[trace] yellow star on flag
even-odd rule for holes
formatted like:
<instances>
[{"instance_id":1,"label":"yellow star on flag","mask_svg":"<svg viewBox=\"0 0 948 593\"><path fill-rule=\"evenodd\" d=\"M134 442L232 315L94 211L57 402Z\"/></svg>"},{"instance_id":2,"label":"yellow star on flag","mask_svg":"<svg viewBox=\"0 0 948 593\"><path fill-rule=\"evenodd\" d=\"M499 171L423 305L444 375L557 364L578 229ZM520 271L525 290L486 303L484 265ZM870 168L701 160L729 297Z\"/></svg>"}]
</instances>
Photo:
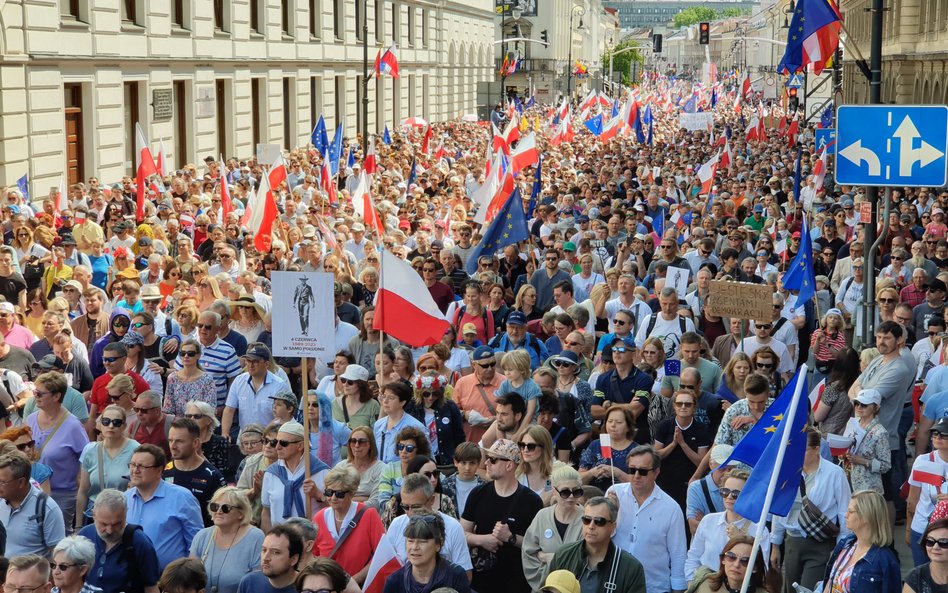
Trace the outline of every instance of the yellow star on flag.
<instances>
[{"instance_id":1,"label":"yellow star on flag","mask_svg":"<svg viewBox=\"0 0 948 593\"><path fill-rule=\"evenodd\" d=\"M783 420L784 416L783 414L777 414L779 415L774 415L773 418L774 420L779 422L779 421Z\"/></svg>"},{"instance_id":2,"label":"yellow star on flag","mask_svg":"<svg viewBox=\"0 0 948 593\"><path fill-rule=\"evenodd\" d=\"M766 433L775 433L777 429L777 426L775 425L771 425L773 426L766 427L765 430Z\"/></svg>"}]
</instances>

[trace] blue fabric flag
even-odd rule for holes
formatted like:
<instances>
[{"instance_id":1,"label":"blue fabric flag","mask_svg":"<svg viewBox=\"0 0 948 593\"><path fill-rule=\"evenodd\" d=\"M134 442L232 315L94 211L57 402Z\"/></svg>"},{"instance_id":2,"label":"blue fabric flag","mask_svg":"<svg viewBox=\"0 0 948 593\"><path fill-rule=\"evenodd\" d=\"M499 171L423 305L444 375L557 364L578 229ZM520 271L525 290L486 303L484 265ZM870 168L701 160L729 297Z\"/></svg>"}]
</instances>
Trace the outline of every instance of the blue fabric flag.
<instances>
[{"instance_id":1,"label":"blue fabric flag","mask_svg":"<svg viewBox=\"0 0 948 593\"><path fill-rule=\"evenodd\" d=\"M413 158L407 182L407 188L410 189L413 184L415 184L417 176L416 165L416 160Z\"/></svg>"},{"instance_id":2,"label":"blue fabric flag","mask_svg":"<svg viewBox=\"0 0 948 593\"><path fill-rule=\"evenodd\" d=\"M683 108L683 112L688 113L695 113L697 110L697 104L696 95L692 93L692 96L688 99Z\"/></svg>"},{"instance_id":3,"label":"blue fabric flag","mask_svg":"<svg viewBox=\"0 0 948 593\"><path fill-rule=\"evenodd\" d=\"M518 186L507 200L483 234L483 238L469 258L466 267L469 274L473 275L476 271L479 258L483 255L493 255L504 247L530 238L527 226L527 220L524 212L521 193Z\"/></svg>"},{"instance_id":4,"label":"blue fabric flag","mask_svg":"<svg viewBox=\"0 0 948 593\"><path fill-rule=\"evenodd\" d=\"M642 123L642 116L637 113L634 124L634 128L636 139L639 144L646 144L646 139Z\"/></svg>"},{"instance_id":5,"label":"blue fabric flag","mask_svg":"<svg viewBox=\"0 0 948 593\"><path fill-rule=\"evenodd\" d=\"M710 100L710 106L712 110L716 107L717 101L718 103L717 89L715 86L712 90L712 92Z\"/></svg>"},{"instance_id":6,"label":"blue fabric flag","mask_svg":"<svg viewBox=\"0 0 948 593\"><path fill-rule=\"evenodd\" d=\"M462 148L458 148L458 149L454 159L459 160L463 157L463 153L461 149Z\"/></svg>"},{"instance_id":7,"label":"blue fabric flag","mask_svg":"<svg viewBox=\"0 0 948 593\"><path fill-rule=\"evenodd\" d=\"M821 116L820 121L820 128L831 128L833 124L833 105L831 102L824 111Z\"/></svg>"},{"instance_id":8,"label":"blue fabric flag","mask_svg":"<svg viewBox=\"0 0 948 593\"><path fill-rule=\"evenodd\" d=\"M531 95L529 99L527 101L524 106L524 108L528 109L533 107L535 104L535 96Z\"/></svg>"},{"instance_id":9,"label":"blue fabric flag","mask_svg":"<svg viewBox=\"0 0 948 593\"><path fill-rule=\"evenodd\" d=\"M800 72L809 63L815 63L817 74L821 71L835 50L834 43L838 46L838 25L835 32L831 26L841 20L839 15L828 0L800 0L796 5L789 27L785 53L777 67L777 72L783 74ZM816 62L808 62L805 53L821 55ZM804 44L813 44L814 40L819 46L819 51L814 52L812 47L805 49ZM815 39L810 38L815 35Z\"/></svg>"},{"instance_id":10,"label":"blue fabric flag","mask_svg":"<svg viewBox=\"0 0 948 593\"><path fill-rule=\"evenodd\" d=\"M383 133L383 140L384 144L388 145L392 145L392 141L390 133L388 128L386 124Z\"/></svg>"},{"instance_id":11,"label":"blue fabric flag","mask_svg":"<svg viewBox=\"0 0 948 593\"><path fill-rule=\"evenodd\" d=\"M794 199L799 202L801 189L802 178L801 165L801 155L802 149L798 147L795 166L793 191Z\"/></svg>"},{"instance_id":12,"label":"blue fabric flag","mask_svg":"<svg viewBox=\"0 0 948 593\"><path fill-rule=\"evenodd\" d=\"M584 122L585 127L592 133L597 136L602 135L602 115L600 114Z\"/></svg>"},{"instance_id":13,"label":"blue fabric flag","mask_svg":"<svg viewBox=\"0 0 948 593\"><path fill-rule=\"evenodd\" d=\"M331 173L335 176L338 172L339 164L342 154L344 132L345 122L343 117L340 122L335 131L332 143L329 148L330 166Z\"/></svg>"},{"instance_id":14,"label":"blue fabric flag","mask_svg":"<svg viewBox=\"0 0 948 593\"><path fill-rule=\"evenodd\" d=\"M781 441L787 438L788 442L781 466L777 468L778 482L769 512L778 516L787 516L799 490L806 442L806 426L808 418L808 393L806 377L798 371L779 396L767 409L761 418L735 447L727 463L734 461L739 461L756 468L751 474L735 504L734 510L741 516L755 522L762 520L763 506ZM789 418L789 408L794 396L798 380L804 382L793 418Z\"/></svg>"},{"instance_id":15,"label":"blue fabric flag","mask_svg":"<svg viewBox=\"0 0 948 593\"><path fill-rule=\"evenodd\" d=\"M311 140L317 152L322 155L327 153L329 146L328 135L323 116L321 115L312 132Z\"/></svg>"},{"instance_id":16,"label":"blue fabric flag","mask_svg":"<svg viewBox=\"0 0 948 593\"><path fill-rule=\"evenodd\" d=\"M17 180L17 186L20 191L24 196L27 202L31 201L30 200L29 189L29 182L28 173Z\"/></svg>"},{"instance_id":17,"label":"blue fabric flag","mask_svg":"<svg viewBox=\"0 0 948 593\"><path fill-rule=\"evenodd\" d=\"M799 291L797 303L807 303L815 296L815 274L813 264L812 244L806 219L804 217L799 251L792 261L783 277L783 283L786 289Z\"/></svg>"},{"instance_id":18,"label":"blue fabric flag","mask_svg":"<svg viewBox=\"0 0 948 593\"><path fill-rule=\"evenodd\" d=\"M657 215L652 218L652 224L653 230L659 238L663 238L664 234L665 226L665 208L660 207Z\"/></svg>"},{"instance_id":19,"label":"blue fabric flag","mask_svg":"<svg viewBox=\"0 0 948 593\"><path fill-rule=\"evenodd\" d=\"M652 147L653 144L653 118L651 110L650 105L647 105L643 117L644 122L648 127L647 144Z\"/></svg>"},{"instance_id":20,"label":"blue fabric flag","mask_svg":"<svg viewBox=\"0 0 948 593\"><path fill-rule=\"evenodd\" d=\"M354 150L353 146L350 146L349 149L347 161L347 168L352 168L356 164Z\"/></svg>"},{"instance_id":21,"label":"blue fabric flag","mask_svg":"<svg viewBox=\"0 0 948 593\"><path fill-rule=\"evenodd\" d=\"M528 219L533 217L533 214L539 199L540 194L542 190L541 178L542 156L541 156L536 168L534 178L528 209L526 215Z\"/></svg>"},{"instance_id":22,"label":"blue fabric flag","mask_svg":"<svg viewBox=\"0 0 948 593\"><path fill-rule=\"evenodd\" d=\"M619 112L619 104L618 97L613 103L612 113L611 117L615 117L618 116Z\"/></svg>"}]
</instances>

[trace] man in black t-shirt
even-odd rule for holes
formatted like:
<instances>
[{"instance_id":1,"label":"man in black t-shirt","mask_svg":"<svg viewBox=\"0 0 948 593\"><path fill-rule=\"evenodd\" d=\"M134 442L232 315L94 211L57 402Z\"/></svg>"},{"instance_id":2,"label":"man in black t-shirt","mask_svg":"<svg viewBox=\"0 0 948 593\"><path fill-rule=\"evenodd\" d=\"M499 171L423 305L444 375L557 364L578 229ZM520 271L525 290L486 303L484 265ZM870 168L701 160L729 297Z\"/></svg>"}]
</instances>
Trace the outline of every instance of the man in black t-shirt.
<instances>
[{"instance_id":1,"label":"man in black t-shirt","mask_svg":"<svg viewBox=\"0 0 948 593\"><path fill-rule=\"evenodd\" d=\"M13 267L13 256L8 247L0 252L0 295L8 302L15 304L19 302L19 295L21 291L26 289L26 283L22 275L16 272Z\"/></svg>"},{"instance_id":2,"label":"man in black t-shirt","mask_svg":"<svg viewBox=\"0 0 948 593\"><path fill-rule=\"evenodd\" d=\"M521 459L519 448L514 442L500 438L488 449L483 449L487 457L487 472L492 481L476 487L469 495L461 521L472 557L474 572L471 586L472 590L494 593L521 593L530 589L524 576L521 555L523 536L537 514L542 508L542 501L532 490L518 483L515 473ZM494 560L490 569L478 569L480 559L493 555Z\"/></svg>"},{"instance_id":3,"label":"man in black t-shirt","mask_svg":"<svg viewBox=\"0 0 948 593\"><path fill-rule=\"evenodd\" d=\"M199 453L200 441L200 429L196 421L190 418L178 418L172 422L168 437L172 460L166 467L163 475L165 480L169 480L176 485L185 488L195 496L201 509L205 526L212 526L208 504L216 491L226 485L223 475Z\"/></svg>"}]
</instances>

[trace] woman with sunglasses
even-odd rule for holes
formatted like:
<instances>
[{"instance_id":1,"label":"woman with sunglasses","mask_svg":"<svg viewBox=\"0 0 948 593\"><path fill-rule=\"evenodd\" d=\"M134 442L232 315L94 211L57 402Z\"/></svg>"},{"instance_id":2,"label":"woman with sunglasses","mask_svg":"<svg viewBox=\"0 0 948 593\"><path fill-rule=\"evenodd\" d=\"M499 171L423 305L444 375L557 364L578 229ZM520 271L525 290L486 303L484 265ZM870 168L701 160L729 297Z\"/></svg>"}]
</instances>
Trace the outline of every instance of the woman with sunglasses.
<instances>
[{"instance_id":1,"label":"woman with sunglasses","mask_svg":"<svg viewBox=\"0 0 948 593\"><path fill-rule=\"evenodd\" d=\"M747 535L738 535L727 541L719 557L720 566L715 573L705 568L699 568L688 590L692 593L728 593L740 591L749 565L754 538ZM763 556L759 553L755 560L748 593L777 593L781 591L782 580L779 570L767 570Z\"/></svg>"},{"instance_id":2,"label":"woman with sunglasses","mask_svg":"<svg viewBox=\"0 0 948 593\"><path fill-rule=\"evenodd\" d=\"M227 486L216 491L208 504L208 509L213 525L196 532L190 547L190 557L200 559L207 573L208 580L206 590L218 593L236 593L241 579L245 574L260 569L261 549L265 537L262 531L251 524L252 511L250 502L245 494L233 486Z\"/></svg>"},{"instance_id":3,"label":"woman with sunglasses","mask_svg":"<svg viewBox=\"0 0 948 593\"><path fill-rule=\"evenodd\" d=\"M779 393L783 386L783 379L778 371L779 358L774 350L768 346L762 346L751 355L752 371L763 375L767 378L771 385L771 393Z\"/></svg>"},{"instance_id":4,"label":"woman with sunglasses","mask_svg":"<svg viewBox=\"0 0 948 593\"><path fill-rule=\"evenodd\" d=\"M649 366L655 372L656 376L652 389L652 395L658 395L661 393L661 386L665 375L664 370L664 364L666 359L666 355L662 339L655 337L650 337L644 343L642 349L642 362Z\"/></svg>"},{"instance_id":5,"label":"woman with sunglasses","mask_svg":"<svg viewBox=\"0 0 948 593\"><path fill-rule=\"evenodd\" d=\"M413 380L414 396L404 410L425 426L431 446L432 453L439 466L452 465L455 447L466 439L463 424L463 418L457 404L446 398L447 379L433 371L428 371Z\"/></svg>"},{"instance_id":6,"label":"woman with sunglasses","mask_svg":"<svg viewBox=\"0 0 948 593\"><path fill-rule=\"evenodd\" d=\"M425 511L420 511L413 514L406 527L404 533L408 563L387 578L383 589L384 593L429 593L440 588L449 588L461 593L470 593L471 589L464 569L444 558L441 553L445 540L445 521L437 514Z\"/></svg>"},{"instance_id":7,"label":"woman with sunglasses","mask_svg":"<svg viewBox=\"0 0 948 593\"><path fill-rule=\"evenodd\" d=\"M369 385L369 372L359 364L348 364L339 379L342 385L343 396L333 400L332 409L333 418L344 423L353 429L359 426L373 426L378 418L381 407L377 399L372 398Z\"/></svg>"},{"instance_id":8,"label":"woman with sunglasses","mask_svg":"<svg viewBox=\"0 0 948 593\"><path fill-rule=\"evenodd\" d=\"M97 428L103 439L87 444L80 456L80 469L75 522L76 531L92 521L92 509L98 493L107 488L113 488L123 492L128 486L128 467L133 452L139 446L138 442L128 437L126 432L128 415L125 409L118 405L113 404L106 407L97 420Z\"/></svg>"},{"instance_id":9,"label":"woman with sunglasses","mask_svg":"<svg viewBox=\"0 0 948 593\"><path fill-rule=\"evenodd\" d=\"M543 311L536 306L537 300L537 291L532 285L526 284L519 289L515 298L512 310L516 310L522 312L526 317L528 322L543 318Z\"/></svg>"},{"instance_id":10,"label":"woman with sunglasses","mask_svg":"<svg viewBox=\"0 0 948 593\"><path fill-rule=\"evenodd\" d=\"M386 464L381 476L378 491L379 506L384 505L387 501L400 491L403 476L408 475L408 464L417 456L430 457L430 446L426 434L420 429L413 426L408 426L397 433L395 437L395 449L399 459Z\"/></svg>"},{"instance_id":11,"label":"woman with sunglasses","mask_svg":"<svg viewBox=\"0 0 948 593\"><path fill-rule=\"evenodd\" d=\"M178 359L181 364L181 368L169 373L167 387L163 401L162 411L176 417L182 417L185 413L188 401L203 401L216 406L216 388L213 378L201 368L199 361L203 350L199 341L195 339L187 339L180 347Z\"/></svg>"},{"instance_id":12,"label":"woman with sunglasses","mask_svg":"<svg viewBox=\"0 0 948 593\"><path fill-rule=\"evenodd\" d=\"M230 458L230 452L231 446L228 440L213 431L220 426L220 422L217 418L215 406L201 400L193 400L186 403L184 417L194 420L200 428L201 451L208 462L221 472L229 483L234 483L236 468Z\"/></svg>"},{"instance_id":13,"label":"woman with sunglasses","mask_svg":"<svg viewBox=\"0 0 948 593\"><path fill-rule=\"evenodd\" d=\"M834 368L836 356L846 349L845 322L842 312L836 308L827 310L819 327L811 336L810 351L814 356L815 367L812 381L815 385L826 378Z\"/></svg>"},{"instance_id":14,"label":"woman with sunglasses","mask_svg":"<svg viewBox=\"0 0 948 593\"><path fill-rule=\"evenodd\" d=\"M208 276L196 282L199 300L198 307L200 311L207 311L214 302L218 300L226 301L228 299L222 294L218 281L212 276Z\"/></svg>"},{"instance_id":15,"label":"woman with sunglasses","mask_svg":"<svg viewBox=\"0 0 948 593\"><path fill-rule=\"evenodd\" d=\"M823 580L824 590L836 593L878 593L900 591L901 575L899 561L893 548L893 536L885 499L877 491L856 491L851 497L846 514L846 527L852 532L839 540L827 564Z\"/></svg>"},{"instance_id":16,"label":"woman with sunglasses","mask_svg":"<svg viewBox=\"0 0 948 593\"><path fill-rule=\"evenodd\" d=\"M928 562L916 567L905 577L902 593L917 593L943 591L948 587L948 517L943 511L947 511L945 503L940 503L928 525L922 535L922 541L928 556Z\"/></svg>"},{"instance_id":17,"label":"woman with sunglasses","mask_svg":"<svg viewBox=\"0 0 948 593\"><path fill-rule=\"evenodd\" d=\"M237 483L237 488L246 495L251 504L252 512L252 520L253 524L259 524L262 509L261 500L261 491L264 472L269 465L277 461L276 439L279 428L278 426L271 426L263 429L262 446L262 451L247 457L244 461Z\"/></svg>"},{"instance_id":18,"label":"woman with sunglasses","mask_svg":"<svg viewBox=\"0 0 948 593\"><path fill-rule=\"evenodd\" d=\"M360 483L358 472L353 467L335 467L326 474L324 494L329 506L316 514L313 520L318 530L313 550L313 556L333 559L360 584L364 582L373 556L380 540L385 534L385 529L375 509L355 500L354 496Z\"/></svg>"},{"instance_id":19,"label":"woman with sunglasses","mask_svg":"<svg viewBox=\"0 0 948 593\"><path fill-rule=\"evenodd\" d=\"M540 497L545 505L549 503L553 494L552 489L551 476L554 465L554 457L555 453L552 438L547 429L535 424L531 424L524 430L520 434L518 445L521 455L521 461L516 472L519 483L529 488Z\"/></svg>"},{"instance_id":20,"label":"woman with sunglasses","mask_svg":"<svg viewBox=\"0 0 948 593\"><path fill-rule=\"evenodd\" d=\"M144 353L145 343L144 337L136 331L131 330L124 335L120 341L126 346L126 370L135 372L148 384L150 389L159 393L164 393L164 383L160 374L154 370L152 366L146 358Z\"/></svg>"},{"instance_id":21,"label":"woman with sunglasses","mask_svg":"<svg viewBox=\"0 0 948 593\"><path fill-rule=\"evenodd\" d=\"M524 574L533 591L540 590L550 562L555 552L563 546L580 540L582 536L581 509L580 504L585 498L579 473L572 467L561 465L554 469L551 475L552 491L551 504L539 511L525 533L521 550Z\"/></svg>"},{"instance_id":22,"label":"woman with sunglasses","mask_svg":"<svg viewBox=\"0 0 948 593\"><path fill-rule=\"evenodd\" d=\"M43 329L43 323L45 314L47 310L47 299L42 288L35 288L27 292L26 299L28 309L27 313L23 316L23 325L29 329L37 339L43 338L44 334Z\"/></svg>"},{"instance_id":23,"label":"woman with sunglasses","mask_svg":"<svg viewBox=\"0 0 948 593\"><path fill-rule=\"evenodd\" d=\"M53 472L49 466L36 461L37 453L30 426L22 425L17 427L10 427L0 434L0 444L5 443L12 449L16 449L27 456L31 463L31 480L48 495L50 491L50 479ZM10 451L3 450L0 454Z\"/></svg>"},{"instance_id":24,"label":"woman with sunglasses","mask_svg":"<svg viewBox=\"0 0 948 593\"><path fill-rule=\"evenodd\" d=\"M685 563L685 576L690 582L701 567L716 571L721 567L722 552L729 540L741 536L755 536L757 532L757 523L743 517L733 510L749 476L747 471L732 469L725 477L719 491L725 508L723 512L709 513L702 518L692 539ZM769 532L765 528L760 547L760 555L766 558L770 555Z\"/></svg>"},{"instance_id":25,"label":"woman with sunglasses","mask_svg":"<svg viewBox=\"0 0 948 593\"><path fill-rule=\"evenodd\" d=\"M101 593L102 589L85 582L90 570L96 559L96 550L94 544L85 537L77 536L69 536L59 541L54 549L49 565L51 569L51 574L53 586L49 593Z\"/></svg>"},{"instance_id":26,"label":"woman with sunglasses","mask_svg":"<svg viewBox=\"0 0 948 593\"><path fill-rule=\"evenodd\" d=\"M365 503L374 508L378 507L378 492L382 474L387 466L378 460L378 451L371 426L360 426L352 429L347 443L345 459L336 464L336 467L352 467L360 474L360 482L353 499Z\"/></svg>"},{"instance_id":27,"label":"woman with sunglasses","mask_svg":"<svg viewBox=\"0 0 948 593\"><path fill-rule=\"evenodd\" d=\"M320 379L316 391L324 393L331 394L335 399L344 397L344 385L341 379L341 376L350 364L354 364L355 360L351 353L347 350L340 350L335 355L330 369L330 373Z\"/></svg>"},{"instance_id":28,"label":"woman with sunglasses","mask_svg":"<svg viewBox=\"0 0 948 593\"><path fill-rule=\"evenodd\" d=\"M34 241L34 231L30 230L29 226L22 226L15 230L14 237L10 244L13 248L21 268L23 277L26 282L28 291L40 288L46 266L52 262L52 253L46 248Z\"/></svg>"},{"instance_id":29,"label":"woman with sunglasses","mask_svg":"<svg viewBox=\"0 0 948 593\"><path fill-rule=\"evenodd\" d=\"M430 508L440 513L455 519L459 519L459 513L452 497L445 493L442 486L442 475L434 461L429 456L419 455L414 458L407 464L405 477L415 474L424 476L430 484L433 490ZM387 531L392 526L393 520L397 517L405 514L409 509L405 507L402 501L401 491L384 504L381 513L381 520Z\"/></svg>"}]
</instances>

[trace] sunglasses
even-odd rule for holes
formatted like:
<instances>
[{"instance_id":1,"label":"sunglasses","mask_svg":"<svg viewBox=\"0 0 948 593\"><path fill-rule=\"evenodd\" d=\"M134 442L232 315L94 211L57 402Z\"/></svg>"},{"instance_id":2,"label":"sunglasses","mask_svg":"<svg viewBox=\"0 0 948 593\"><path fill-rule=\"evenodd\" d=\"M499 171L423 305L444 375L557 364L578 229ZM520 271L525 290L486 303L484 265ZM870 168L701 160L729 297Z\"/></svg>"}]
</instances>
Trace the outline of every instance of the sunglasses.
<instances>
[{"instance_id":1,"label":"sunglasses","mask_svg":"<svg viewBox=\"0 0 948 593\"><path fill-rule=\"evenodd\" d=\"M116 327L123 327L127 328L130 327L130 322L123 320L120 319L115 321L114 320L113 325Z\"/></svg>"},{"instance_id":2,"label":"sunglasses","mask_svg":"<svg viewBox=\"0 0 948 593\"><path fill-rule=\"evenodd\" d=\"M366 438L350 438L348 442L350 446L351 445L367 445L370 441Z\"/></svg>"},{"instance_id":3,"label":"sunglasses","mask_svg":"<svg viewBox=\"0 0 948 593\"><path fill-rule=\"evenodd\" d=\"M325 489L323 493L326 498L330 498L343 499L350 493L346 490L341 490Z\"/></svg>"},{"instance_id":4,"label":"sunglasses","mask_svg":"<svg viewBox=\"0 0 948 593\"><path fill-rule=\"evenodd\" d=\"M228 514L235 508L231 505L227 504L221 504L214 502L210 502L208 506L209 511L212 513L220 512L224 514Z\"/></svg>"},{"instance_id":5,"label":"sunglasses","mask_svg":"<svg viewBox=\"0 0 948 593\"><path fill-rule=\"evenodd\" d=\"M396 450L399 452L404 451L408 453L412 453L417 449L416 445L409 445L400 443L396 445Z\"/></svg>"},{"instance_id":6,"label":"sunglasses","mask_svg":"<svg viewBox=\"0 0 948 593\"><path fill-rule=\"evenodd\" d=\"M943 538L935 539L930 537L926 537L924 541L925 547L935 547L936 545L941 549L948 549L948 538Z\"/></svg>"},{"instance_id":7,"label":"sunglasses","mask_svg":"<svg viewBox=\"0 0 948 593\"><path fill-rule=\"evenodd\" d=\"M722 560L729 562L739 562L742 566L747 567L750 561L750 556L739 556L734 553L729 551L721 555ZM948 540L945 541L948 543Z\"/></svg>"},{"instance_id":8,"label":"sunglasses","mask_svg":"<svg viewBox=\"0 0 948 593\"><path fill-rule=\"evenodd\" d=\"M771 369L775 366L771 363L756 363L756 368L761 369Z\"/></svg>"},{"instance_id":9,"label":"sunglasses","mask_svg":"<svg viewBox=\"0 0 948 593\"><path fill-rule=\"evenodd\" d=\"M104 357L102 358L103 362L108 363L113 363L126 357L122 356L119 356L117 357Z\"/></svg>"},{"instance_id":10,"label":"sunglasses","mask_svg":"<svg viewBox=\"0 0 948 593\"><path fill-rule=\"evenodd\" d=\"M721 495L722 499L727 498L732 498L737 499L742 491L740 490L724 488L720 488L719 492Z\"/></svg>"},{"instance_id":11,"label":"sunglasses","mask_svg":"<svg viewBox=\"0 0 948 593\"><path fill-rule=\"evenodd\" d=\"M285 448L291 446L289 445L297 444L302 442L302 440L291 441L283 440L276 440L275 442L278 447L280 447Z\"/></svg>"},{"instance_id":12,"label":"sunglasses","mask_svg":"<svg viewBox=\"0 0 948 593\"><path fill-rule=\"evenodd\" d=\"M53 570L57 570L61 572L65 572L71 568L79 565L75 563L71 564L61 563L55 563L51 562L49 567Z\"/></svg>"},{"instance_id":13,"label":"sunglasses","mask_svg":"<svg viewBox=\"0 0 948 593\"><path fill-rule=\"evenodd\" d=\"M133 411L137 414L144 414L158 408L156 405L155 407L143 408L133 407Z\"/></svg>"},{"instance_id":14,"label":"sunglasses","mask_svg":"<svg viewBox=\"0 0 948 593\"><path fill-rule=\"evenodd\" d=\"M584 514L581 518L582 523L585 525L589 525L593 523L598 527L602 527L612 522L611 520L605 517L591 517Z\"/></svg>"},{"instance_id":15,"label":"sunglasses","mask_svg":"<svg viewBox=\"0 0 948 593\"><path fill-rule=\"evenodd\" d=\"M566 488L565 489L556 491L562 499L566 499L572 496L574 498L581 498L584 494L584 490L581 488L570 489Z\"/></svg>"},{"instance_id":16,"label":"sunglasses","mask_svg":"<svg viewBox=\"0 0 948 593\"><path fill-rule=\"evenodd\" d=\"M33 440L27 441L29 442L18 444L17 443L16 448L21 451L24 451L30 448L34 448L35 446L35 441Z\"/></svg>"},{"instance_id":17,"label":"sunglasses","mask_svg":"<svg viewBox=\"0 0 948 593\"><path fill-rule=\"evenodd\" d=\"M492 362L490 363L478 364L479 367L487 369L488 368L493 368L496 366L496 362Z\"/></svg>"},{"instance_id":18,"label":"sunglasses","mask_svg":"<svg viewBox=\"0 0 948 593\"><path fill-rule=\"evenodd\" d=\"M209 330L216 329L216 326L212 324L203 324L199 323L195 325L201 329Z\"/></svg>"},{"instance_id":19,"label":"sunglasses","mask_svg":"<svg viewBox=\"0 0 948 593\"><path fill-rule=\"evenodd\" d=\"M348 385L353 385L357 383L357 381L356 380L346 379L342 378L344 379L340 379L343 384Z\"/></svg>"},{"instance_id":20,"label":"sunglasses","mask_svg":"<svg viewBox=\"0 0 948 593\"><path fill-rule=\"evenodd\" d=\"M266 445L272 447L276 447L277 443L277 439L267 439L265 438L261 441Z\"/></svg>"},{"instance_id":21,"label":"sunglasses","mask_svg":"<svg viewBox=\"0 0 948 593\"><path fill-rule=\"evenodd\" d=\"M111 418L103 417L100 421L102 426L107 427L111 426L116 428L120 427L124 425L125 421L124 419L116 418Z\"/></svg>"},{"instance_id":22,"label":"sunglasses","mask_svg":"<svg viewBox=\"0 0 948 593\"><path fill-rule=\"evenodd\" d=\"M534 443L518 442L518 447L523 450L531 452L535 451L537 448L541 448L544 446L538 443Z\"/></svg>"},{"instance_id":23,"label":"sunglasses","mask_svg":"<svg viewBox=\"0 0 948 593\"><path fill-rule=\"evenodd\" d=\"M508 461L510 460L494 457L487 457L486 463L492 465L497 463L504 462Z\"/></svg>"},{"instance_id":24,"label":"sunglasses","mask_svg":"<svg viewBox=\"0 0 948 593\"><path fill-rule=\"evenodd\" d=\"M654 468L641 468L629 467L627 472L630 476L637 474L640 476L647 476L650 472L654 470Z\"/></svg>"},{"instance_id":25,"label":"sunglasses","mask_svg":"<svg viewBox=\"0 0 948 593\"><path fill-rule=\"evenodd\" d=\"M189 419L196 420L206 417L205 416L204 414L185 414L184 417Z\"/></svg>"},{"instance_id":26,"label":"sunglasses","mask_svg":"<svg viewBox=\"0 0 948 593\"><path fill-rule=\"evenodd\" d=\"M192 357L197 357L198 354L197 351L185 351L181 350L183 351L179 351L180 356L189 358Z\"/></svg>"}]
</instances>

